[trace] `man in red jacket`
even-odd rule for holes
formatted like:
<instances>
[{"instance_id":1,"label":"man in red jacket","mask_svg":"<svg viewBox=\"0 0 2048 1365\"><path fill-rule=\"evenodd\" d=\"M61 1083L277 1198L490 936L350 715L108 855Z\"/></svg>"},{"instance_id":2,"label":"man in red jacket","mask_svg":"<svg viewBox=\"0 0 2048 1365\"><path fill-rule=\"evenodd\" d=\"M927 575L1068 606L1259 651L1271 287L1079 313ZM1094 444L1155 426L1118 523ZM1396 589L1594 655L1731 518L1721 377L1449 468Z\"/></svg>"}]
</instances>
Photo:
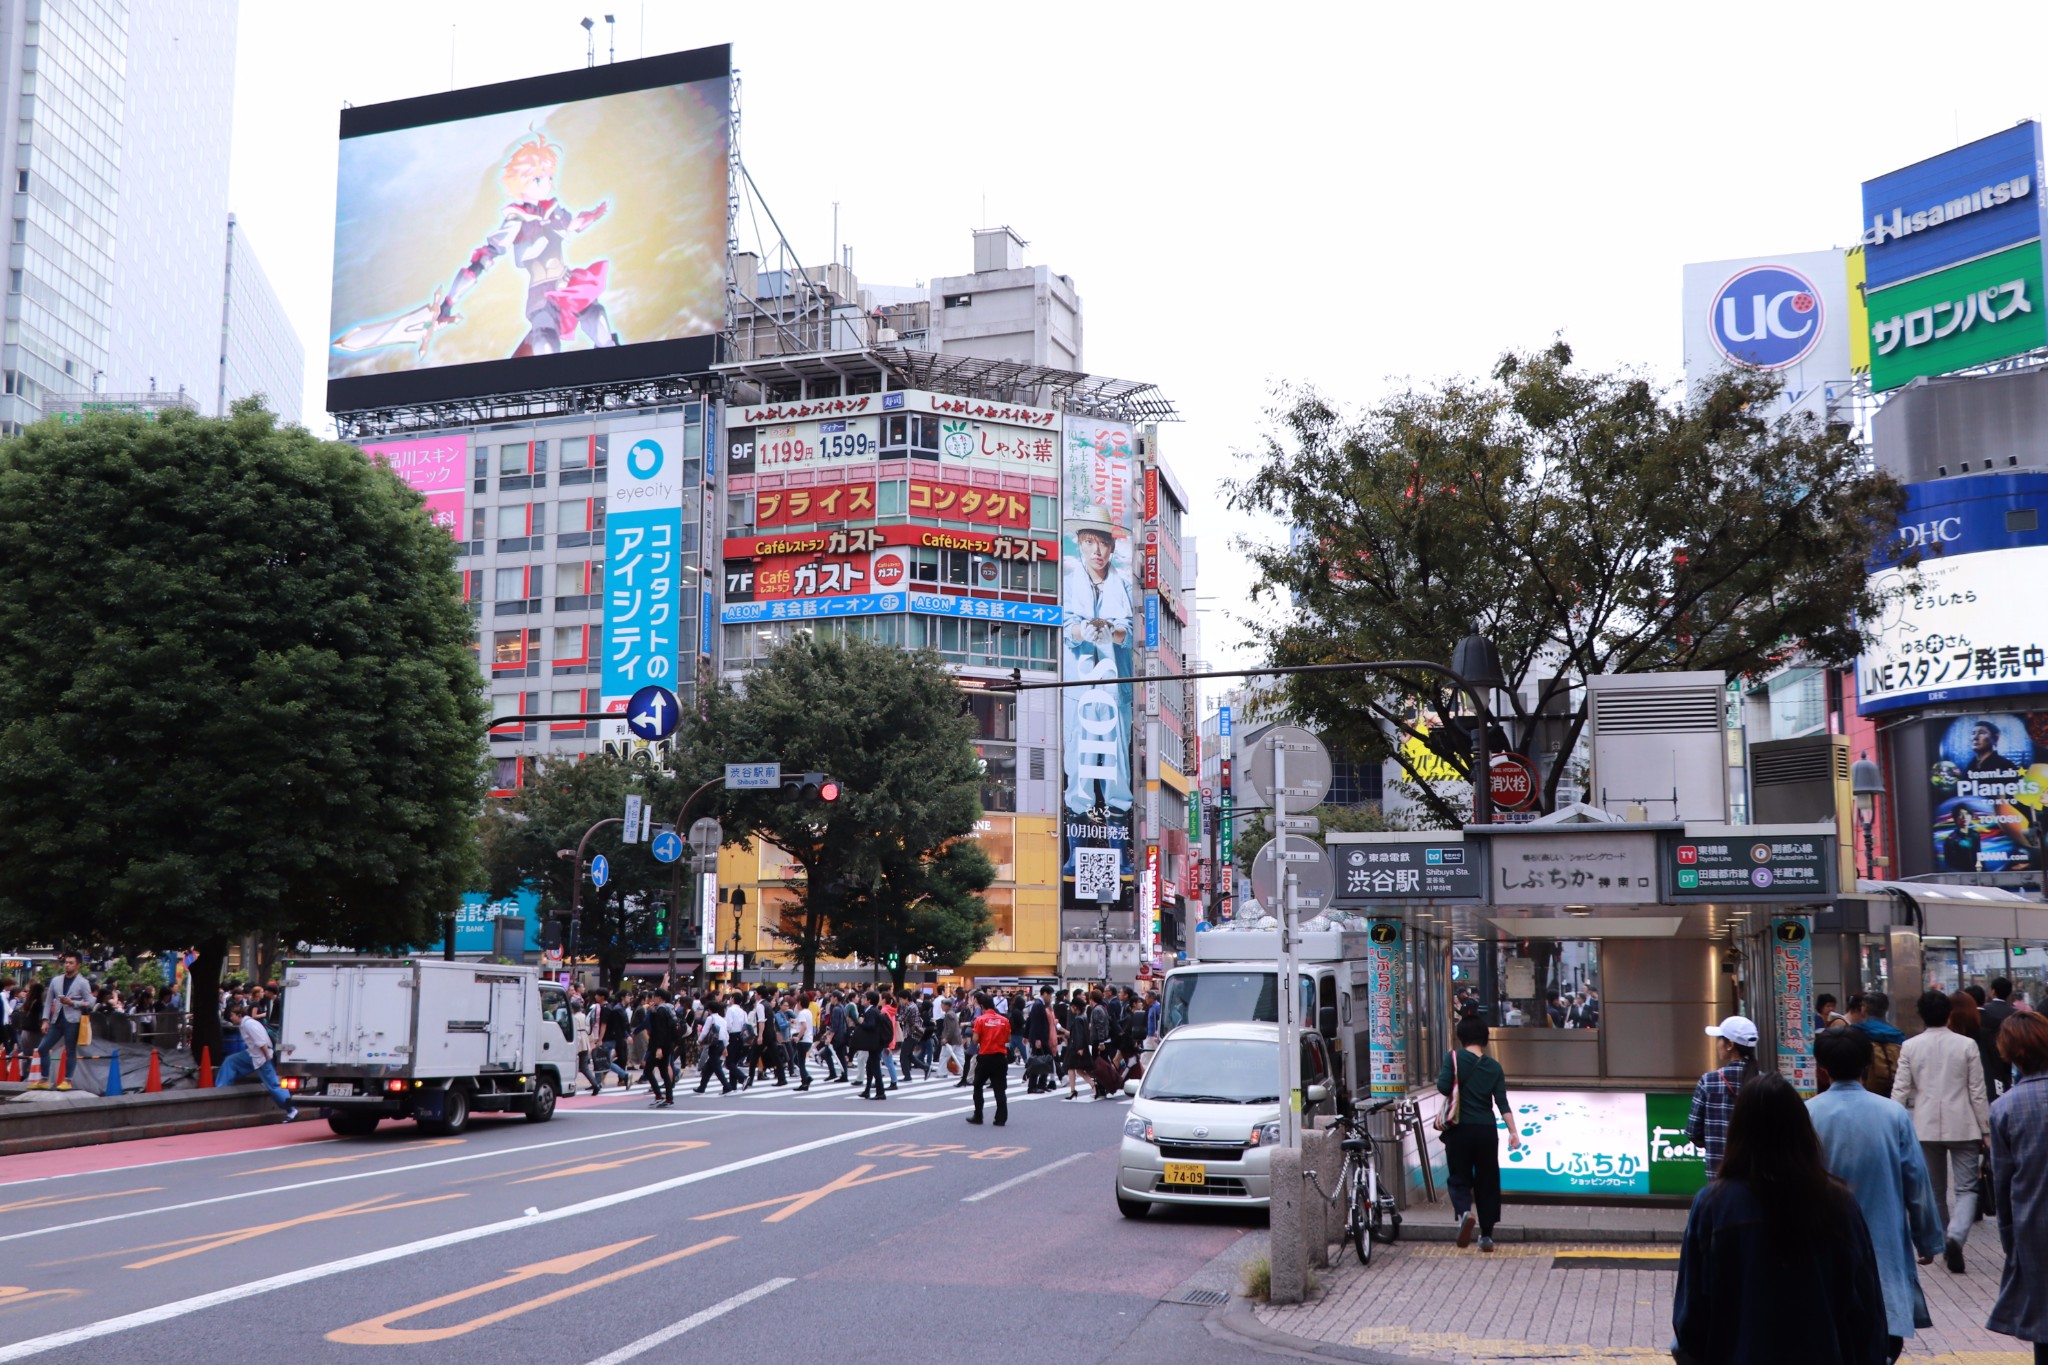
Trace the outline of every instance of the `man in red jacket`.
<instances>
[{"instance_id":1,"label":"man in red jacket","mask_svg":"<svg viewBox=\"0 0 2048 1365\"><path fill-rule=\"evenodd\" d=\"M976 992L975 999L980 1011L974 1022L972 1031L977 1053L973 1089L973 1112L966 1121L972 1124L983 1124L983 1099L984 1085L992 1087L994 1094L994 1126L1005 1126L1007 1118L1006 1080L1010 1026L1006 1018L995 1010L990 996L985 992Z\"/></svg>"}]
</instances>

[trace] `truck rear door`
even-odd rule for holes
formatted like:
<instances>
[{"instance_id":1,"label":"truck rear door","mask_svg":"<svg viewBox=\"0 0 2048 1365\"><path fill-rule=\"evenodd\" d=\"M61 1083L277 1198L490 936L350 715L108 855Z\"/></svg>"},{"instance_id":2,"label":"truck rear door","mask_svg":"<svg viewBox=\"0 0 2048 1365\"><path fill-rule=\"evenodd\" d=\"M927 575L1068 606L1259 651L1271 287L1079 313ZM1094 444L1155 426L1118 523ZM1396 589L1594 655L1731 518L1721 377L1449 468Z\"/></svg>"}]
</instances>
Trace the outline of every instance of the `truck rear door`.
<instances>
[{"instance_id":1,"label":"truck rear door","mask_svg":"<svg viewBox=\"0 0 2048 1365\"><path fill-rule=\"evenodd\" d=\"M488 1064L493 1067L519 1069L523 1067L527 1004L530 983L526 979L516 978L493 978L490 984L489 1042Z\"/></svg>"},{"instance_id":2,"label":"truck rear door","mask_svg":"<svg viewBox=\"0 0 2048 1365\"><path fill-rule=\"evenodd\" d=\"M345 1054L335 1060L346 1065L382 1067L409 1065L413 1061L412 1043L416 999L415 973L410 967L364 967L343 968L356 978L350 997L350 1014Z\"/></svg>"}]
</instances>

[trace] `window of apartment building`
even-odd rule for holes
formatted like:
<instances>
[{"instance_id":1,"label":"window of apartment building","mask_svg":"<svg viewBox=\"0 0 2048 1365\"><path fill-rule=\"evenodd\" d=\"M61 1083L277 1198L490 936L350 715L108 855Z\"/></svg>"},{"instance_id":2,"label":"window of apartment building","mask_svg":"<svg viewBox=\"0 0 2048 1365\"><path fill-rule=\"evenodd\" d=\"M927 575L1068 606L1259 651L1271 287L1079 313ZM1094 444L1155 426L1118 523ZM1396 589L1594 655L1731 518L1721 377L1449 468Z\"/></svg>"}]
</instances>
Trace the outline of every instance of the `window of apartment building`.
<instances>
[{"instance_id":1,"label":"window of apartment building","mask_svg":"<svg viewBox=\"0 0 2048 1365\"><path fill-rule=\"evenodd\" d=\"M1009 744L979 743L976 749L982 772L981 803L985 811L1012 812L1016 810L1017 762L1015 745Z\"/></svg>"},{"instance_id":2,"label":"window of apartment building","mask_svg":"<svg viewBox=\"0 0 2048 1365\"><path fill-rule=\"evenodd\" d=\"M493 694L491 714L492 718L539 714L539 692L503 692ZM538 725L509 724L493 727L489 732L489 740L494 743L512 742L537 739Z\"/></svg>"},{"instance_id":3,"label":"window of apartment building","mask_svg":"<svg viewBox=\"0 0 2048 1365\"><path fill-rule=\"evenodd\" d=\"M752 492L728 494L726 505L726 529L728 535L750 535L754 529L754 497Z\"/></svg>"},{"instance_id":4,"label":"window of apartment building","mask_svg":"<svg viewBox=\"0 0 2048 1365\"><path fill-rule=\"evenodd\" d=\"M544 548L547 525L547 503L517 503L502 505L497 509L498 550L511 551Z\"/></svg>"},{"instance_id":5,"label":"window of apartment building","mask_svg":"<svg viewBox=\"0 0 2048 1365\"><path fill-rule=\"evenodd\" d=\"M465 602L474 604L482 602L483 586L483 570L466 570L461 573L462 597Z\"/></svg>"},{"instance_id":6,"label":"window of apartment building","mask_svg":"<svg viewBox=\"0 0 2048 1365\"><path fill-rule=\"evenodd\" d=\"M935 413L898 413L884 414L881 420L881 458L888 459L914 454L920 458L936 459L939 447L940 417Z\"/></svg>"},{"instance_id":7,"label":"window of apartment building","mask_svg":"<svg viewBox=\"0 0 2048 1365\"><path fill-rule=\"evenodd\" d=\"M1035 563L1021 559L995 561L1000 567L1001 585L1004 590L1053 594L1058 592L1058 566L1055 560L1046 560Z\"/></svg>"},{"instance_id":8,"label":"window of apartment building","mask_svg":"<svg viewBox=\"0 0 2048 1365\"><path fill-rule=\"evenodd\" d=\"M972 665L1018 668L1033 671L1049 671L1054 667L1055 631L1050 627L1013 623L911 615L905 641L909 648L932 648L950 662Z\"/></svg>"},{"instance_id":9,"label":"window of apartment building","mask_svg":"<svg viewBox=\"0 0 2048 1365\"><path fill-rule=\"evenodd\" d=\"M471 542L471 553L477 552L481 542L488 536L489 516L488 510L482 507L472 508L471 514L469 542Z\"/></svg>"},{"instance_id":10,"label":"window of apartment building","mask_svg":"<svg viewBox=\"0 0 2048 1365\"><path fill-rule=\"evenodd\" d=\"M519 567L500 567L495 572L495 615L535 614L541 610L541 599L544 594L545 565L528 565Z\"/></svg>"},{"instance_id":11,"label":"window of apartment building","mask_svg":"<svg viewBox=\"0 0 2048 1365\"><path fill-rule=\"evenodd\" d=\"M501 673L536 671L540 656L540 631L536 628L493 631L492 668L494 673Z\"/></svg>"},{"instance_id":12,"label":"window of apartment building","mask_svg":"<svg viewBox=\"0 0 2048 1365\"><path fill-rule=\"evenodd\" d=\"M557 545L563 548L573 548L593 544L600 538L605 522L605 501L601 498L563 500L557 507Z\"/></svg>"},{"instance_id":13,"label":"window of apartment building","mask_svg":"<svg viewBox=\"0 0 2048 1365\"><path fill-rule=\"evenodd\" d=\"M505 757L492 760L491 795L495 797L509 796L523 784L523 757Z\"/></svg>"},{"instance_id":14,"label":"window of apartment building","mask_svg":"<svg viewBox=\"0 0 2048 1365\"><path fill-rule=\"evenodd\" d=\"M582 437L566 438L559 442L558 458L560 471L557 482L563 486L580 485L604 481L606 438L600 434Z\"/></svg>"},{"instance_id":15,"label":"window of apartment building","mask_svg":"<svg viewBox=\"0 0 2048 1365\"><path fill-rule=\"evenodd\" d=\"M998 696L983 692L963 692L963 709L976 719L978 737L983 740L1015 742L1016 703L1014 698Z\"/></svg>"},{"instance_id":16,"label":"window of apartment building","mask_svg":"<svg viewBox=\"0 0 2048 1365\"><path fill-rule=\"evenodd\" d=\"M598 609L602 607L604 565L601 559L560 564L556 568L556 611L568 611Z\"/></svg>"},{"instance_id":17,"label":"window of apartment building","mask_svg":"<svg viewBox=\"0 0 2048 1365\"><path fill-rule=\"evenodd\" d=\"M588 469L591 464L591 449L594 437L564 438L559 444L559 466L562 471Z\"/></svg>"},{"instance_id":18,"label":"window of apartment building","mask_svg":"<svg viewBox=\"0 0 2048 1365\"><path fill-rule=\"evenodd\" d=\"M1042 495L1031 495L1031 525L1034 530L1049 532L1056 532L1060 529L1058 499L1052 496Z\"/></svg>"},{"instance_id":19,"label":"window of apartment building","mask_svg":"<svg viewBox=\"0 0 2048 1365\"><path fill-rule=\"evenodd\" d=\"M488 482L490 474L490 447L478 445L473 451L472 466L473 492L484 493L488 491Z\"/></svg>"},{"instance_id":20,"label":"window of apartment building","mask_svg":"<svg viewBox=\"0 0 2048 1365\"><path fill-rule=\"evenodd\" d=\"M558 715L595 711L599 708L597 689L556 689L550 695L549 714ZM585 736L594 738L598 722L578 721L550 722L550 734L565 737Z\"/></svg>"},{"instance_id":21,"label":"window of apartment building","mask_svg":"<svg viewBox=\"0 0 2048 1365\"><path fill-rule=\"evenodd\" d=\"M552 648L553 670L555 674L568 674L588 672L601 667L601 625L560 625L554 628Z\"/></svg>"}]
</instances>

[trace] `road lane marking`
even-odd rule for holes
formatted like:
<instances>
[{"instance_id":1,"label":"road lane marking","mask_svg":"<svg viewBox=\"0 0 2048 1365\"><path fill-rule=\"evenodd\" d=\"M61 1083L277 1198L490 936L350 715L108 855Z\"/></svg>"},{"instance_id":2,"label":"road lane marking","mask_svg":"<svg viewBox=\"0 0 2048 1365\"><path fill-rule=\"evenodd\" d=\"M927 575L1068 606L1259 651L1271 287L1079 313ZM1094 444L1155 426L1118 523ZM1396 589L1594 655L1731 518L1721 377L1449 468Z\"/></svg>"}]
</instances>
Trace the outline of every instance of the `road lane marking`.
<instances>
[{"instance_id":1,"label":"road lane marking","mask_svg":"<svg viewBox=\"0 0 2048 1365\"><path fill-rule=\"evenodd\" d=\"M631 1155L621 1154L617 1160L593 1160L570 1166L566 1169L533 1175L511 1183L520 1184L614 1170L657 1157L706 1148L711 1144L700 1140L686 1140L651 1145L641 1149L626 1149Z\"/></svg>"},{"instance_id":2,"label":"road lane marking","mask_svg":"<svg viewBox=\"0 0 2048 1365\"><path fill-rule=\"evenodd\" d=\"M81 1229L130 1218L178 1211L356 1180L383 1178L396 1174L591 1141L604 1141L639 1132L651 1132L708 1121L717 1115L648 1125L640 1129L587 1134L577 1137L438 1159L406 1166L353 1173L218 1196L9 1234L0 1234L0 1243Z\"/></svg>"},{"instance_id":3,"label":"road lane marking","mask_svg":"<svg viewBox=\"0 0 2048 1365\"><path fill-rule=\"evenodd\" d=\"M874 1165L866 1164L854 1168L851 1172L815 1189L710 1213L693 1216L692 1221L704 1221L781 1205L788 1206L762 1220L765 1224L781 1222L836 1192L877 1183L916 1172L933 1169L929 1166L918 1166L898 1169L878 1176L866 1176L867 1172L874 1170Z\"/></svg>"},{"instance_id":4,"label":"road lane marking","mask_svg":"<svg viewBox=\"0 0 2048 1365\"><path fill-rule=\"evenodd\" d=\"M18 1360L176 1319L259 1296L397 1260L640 1201L690 1185L939 1118L957 1116L968 1111L958 1108L946 1112L911 1115L886 1123L818 1139L648 1185L588 1199L540 1214L506 1219L266 1277L30 1339L0 1345L0 1363Z\"/></svg>"},{"instance_id":5,"label":"road lane marking","mask_svg":"<svg viewBox=\"0 0 2048 1365\"><path fill-rule=\"evenodd\" d=\"M795 1282L791 1277L772 1279L702 1310L672 1325L628 1344L594 1361L590 1365L619 1365L744 1305Z\"/></svg>"},{"instance_id":6,"label":"road lane marking","mask_svg":"<svg viewBox=\"0 0 2048 1365\"><path fill-rule=\"evenodd\" d=\"M394 1153L403 1150L393 1147L380 1150L361 1152L353 1155L318 1158L226 1174L222 1179L243 1177L269 1173L359 1162ZM466 1138L440 1138L424 1140L408 1144L408 1149L435 1148L465 1144Z\"/></svg>"},{"instance_id":7,"label":"road lane marking","mask_svg":"<svg viewBox=\"0 0 2048 1365\"><path fill-rule=\"evenodd\" d=\"M76 1288L32 1290L24 1286L10 1286L0 1285L0 1312L5 1312L33 1301L54 1298L68 1298L82 1295L87 1291Z\"/></svg>"},{"instance_id":8,"label":"road lane marking","mask_svg":"<svg viewBox=\"0 0 2048 1365\"><path fill-rule=\"evenodd\" d=\"M72 1204L162 1191L164 1187L143 1187L137 1189L96 1194L65 1197L48 1195L7 1204L0 1204L0 1213L27 1211Z\"/></svg>"},{"instance_id":9,"label":"road lane marking","mask_svg":"<svg viewBox=\"0 0 2048 1365\"><path fill-rule=\"evenodd\" d=\"M146 1269L192 1255L217 1250L275 1232L370 1212L382 1212L466 1197L466 1192L415 1199L398 1203L386 1202L397 1198L397 1194L387 1194L333 1209L275 1222L222 1232L205 1234L135 1247L96 1252L83 1256L38 1263L40 1267L67 1265L175 1248L184 1248L169 1254L125 1265L126 1269Z\"/></svg>"},{"instance_id":10,"label":"road lane marking","mask_svg":"<svg viewBox=\"0 0 2048 1365\"><path fill-rule=\"evenodd\" d=\"M449 1340L607 1285L739 1239L729 1236L711 1239L451 1326L432 1328L397 1328L392 1324L543 1275L569 1276L579 1272L600 1261L651 1240L643 1237L524 1266L496 1280L346 1326L326 1334L326 1339L342 1344L370 1346L417 1345Z\"/></svg>"},{"instance_id":11,"label":"road lane marking","mask_svg":"<svg viewBox=\"0 0 2048 1365\"><path fill-rule=\"evenodd\" d=\"M964 1197L961 1202L977 1202L988 1198L1075 1162L1089 1158L1093 1153L1080 1152L1025 1173L969 1196Z\"/></svg>"}]
</instances>

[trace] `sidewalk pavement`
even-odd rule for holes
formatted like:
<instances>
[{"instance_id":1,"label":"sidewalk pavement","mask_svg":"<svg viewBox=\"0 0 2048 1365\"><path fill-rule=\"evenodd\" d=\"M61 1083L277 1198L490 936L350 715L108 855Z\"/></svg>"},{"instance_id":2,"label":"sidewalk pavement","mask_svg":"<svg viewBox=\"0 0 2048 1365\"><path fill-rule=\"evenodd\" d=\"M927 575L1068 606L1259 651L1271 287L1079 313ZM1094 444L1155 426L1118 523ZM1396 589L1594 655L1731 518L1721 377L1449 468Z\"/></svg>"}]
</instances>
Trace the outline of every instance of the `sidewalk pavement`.
<instances>
[{"instance_id":1,"label":"sidewalk pavement","mask_svg":"<svg viewBox=\"0 0 2048 1365\"><path fill-rule=\"evenodd\" d=\"M1508 1221L1496 1229L1497 1251L1459 1250L1436 1235L1454 1236L1445 1210L1412 1209L1396 1245L1375 1247L1371 1266L1360 1267L1348 1247L1330 1269L1315 1272L1322 1291L1303 1304L1284 1307L1234 1302L1224 1328L1264 1345L1341 1359L1395 1365L1426 1361L1477 1365L1522 1361L1668 1362L1678 1249L1669 1225L1683 1228L1682 1210L1553 1209L1510 1206L1506 1215L1523 1220L1523 1236ZM1982 1327L1996 1296L2003 1262L1994 1222L1980 1222L1966 1248L1967 1271L1953 1276L1939 1261L1918 1271L1935 1326L1909 1340L1904 1360L1920 1365L2032 1365L2031 1347ZM1560 1236L1571 1222L1603 1235L1573 1242Z\"/></svg>"}]
</instances>

